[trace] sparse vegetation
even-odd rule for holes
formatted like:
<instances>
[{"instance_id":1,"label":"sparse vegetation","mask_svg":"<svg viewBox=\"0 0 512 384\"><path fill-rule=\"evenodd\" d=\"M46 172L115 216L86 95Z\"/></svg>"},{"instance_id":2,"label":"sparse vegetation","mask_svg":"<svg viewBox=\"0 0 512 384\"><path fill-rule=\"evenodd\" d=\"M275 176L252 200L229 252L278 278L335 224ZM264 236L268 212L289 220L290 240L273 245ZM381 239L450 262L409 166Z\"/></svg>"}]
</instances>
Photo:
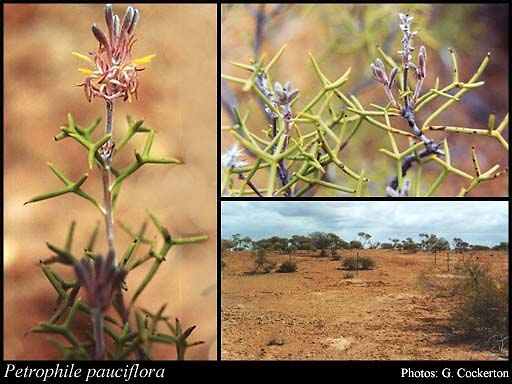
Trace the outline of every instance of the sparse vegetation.
<instances>
[{"instance_id":1,"label":"sparse vegetation","mask_svg":"<svg viewBox=\"0 0 512 384\"><path fill-rule=\"evenodd\" d=\"M359 264L358 268L362 270L366 270L373 269L375 265L375 261L372 258L368 257L359 257Z\"/></svg>"},{"instance_id":2,"label":"sparse vegetation","mask_svg":"<svg viewBox=\"0 0 512 384\"><path fill-rule=\"evenodd\" d=\"M349 272L347 272L343 274L343 279L352 279L354 276L354 274Z\"/></svg>"},{"instance_id":3,"label":"sparse vegetation","mask_svg":"<svg viewBox=\"0 0 512 384\"><path fill-rule=\"evenodd\" d=\"M423 270L418 273L417 278L417 282L422 291L428 291L434 287L434 284L432 276L427 270Z\"/></svg>"},{"instance_id":4,"label":"sparse vegetation","mask_svg":"<svg viewBox=\"0 0 512 384\"><path fill-rule=\"evenodd\" d=\"M504 278L496 278L490 275L489 265L483 264L472 258L463 259L460 270L464 277L461 281L456 284L455 291L458 302L454 311L453 318L458 328L466 337L470 337L483 346L501 353L509 344L508 334L509 330L509 312L508 305L509 301L508 286L508 280Z\"/></svg>"},{"instance_id":5,"label":"sparse vegetation","mask_svg":"<svg viewBox=\"0 0 512 384\"><path fill-rule=\"evenodd\" d=\"M350 270L367 270L371 269L375 266L375 262L372 258L365 256L357 257L351 256L345 258L342 262L343 269Z\"/></svg>"},{"instance_id":6,"label":"sparse vegetation","mask_svg":"<svg viewBox=\"0 0 512 384\"><path fill-rule=\"evenodd\" d=\"M265 249L259 248L253 252L254 257L255 267L254 272L257 273L271 273L274 268L276 264L276 262L272 260L267 257Z\"/></svg>"},{"instance_id":7,"label":"sparse vegetation","mask_svg":"<svg viewBox=\"0 0 512 384\"><path fill-rule=\"evenodd\" d=\"M461 254L450 251L451 263L449 273L445 262L446 252L438 253L436 265L433 256L427 253L407 254L402 251L365 250L336 252L343 257L339 262L330 262L332 252L328 249L328 259L317 258L319 252L298 252L292 256L266 252L260 253L262 262L270 258L278 263L270 274L263 274L263 267L258 275L245 277L254 266L250 251L228 252L226 260L229 267L223 279L225 292L238 292L234 295L227 294L223 299L223 315L229 348L245 353L248 358L268 357L270 353L278 359L288 359L290 353L300 359L374 359L410 359L417 358L451 360L494 360L508 357L508 334L499 330L507 330L508 300L506 279L508 268L508 255L501 251L470 252ZM266 326L263 343L252 349L237 344L237 340L254 332L255 321ZM283 332L283 327L293 327L293 337L299 339L301 344L287 342L281 347L260 351L274 335L290 335ZM307 355L297 348L310 340L312 325L325 342L312 346L314 355ZM391 339L397 340L397 335L407 342L376 350L370 348L377 341L383 346ZM290 260L296 262L300 273L280 275L274 272L283 272ZM361 340L370 352L350 347L354 340ZM372 319L370 328L359 326L369 315ZM461 260L475 261L476 267L469 268ZM401 348L402 344L421 346L421 355L418 348ZM345 328L341 337L337 326L342 320ZM397 315L391 317L375 315L389 311ZM244 317L234 325L233 319L239 319L242 312ZM351 264L340 270L343 261ZM487 271L486 265L493 267Z\"/></svg>"},{"instance_id":8,"label":"sparse vegetation","mask_svg":"<svg viewBox=\"0 0 512 384\"><path fill-rule=\"evenodd\" d=\"M278 270L278 272L283 273L289 273L296 272L297 270L297 265L295 261L293 260L287 260L281 264Z\"/></svg>"}]
</instances>

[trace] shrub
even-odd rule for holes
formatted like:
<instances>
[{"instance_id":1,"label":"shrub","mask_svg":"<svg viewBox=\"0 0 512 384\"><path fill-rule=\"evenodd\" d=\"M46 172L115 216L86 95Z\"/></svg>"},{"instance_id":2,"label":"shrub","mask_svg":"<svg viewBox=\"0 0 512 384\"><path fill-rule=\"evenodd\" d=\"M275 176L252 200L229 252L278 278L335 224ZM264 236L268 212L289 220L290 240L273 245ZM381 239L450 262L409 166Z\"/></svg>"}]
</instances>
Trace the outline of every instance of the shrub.
<instances>
[{"instance_id":1,"label":"shrub","mask_svg":"<svg viewBox=\"0 0 512 384\"><path fill-rule=\"evenodd\" d=\"M352 256L346 258L342 261L342 265L343 269L350 270L357 270L355 269L363 270L367 270L372 269L375 265L375 264L374 260L369 257L364 256L357 258Z\"/></svg>"},{"instance_id":2,"label":"shrub","mask_svg":"<svg viewBox=\"0 0 512 384\"><path fill-rule=\"evenodd\" d=\"M161 246L155 236L146 233L147 221L135 231L135 222L114 220L119 194L127 179L142 166L148 164L180 164L180 160L156 155L153 144L155 131L142 120L135 121L129 114L124 132L114 112L122 101L130 102L137 93L139 81L137 73L143 69L141 64L148 63L154 54L136 60L132 59L134 32L140 17L139 10L128 7L121 22L110 5L106 5L104 14L107 29L105 34L97 24L91 24L97 50L87 56L74 52L75 56L89 62L91 69L79 68L86 76L82 83L88 103L94 98L102 99L106 118L104 129L99 129L100 117L87 127L76 123L73 115L67 114L67 125L60 126L60 132L53 137L54 141L77 141L87 152L85 157L88 170L75 183L54 165L48 163L49 168L65 186L29 199L25 204L34 203L68 194L76 194L95 206L105 221L106 237L101 250L97 246L99 220L86 247L75 247L75 221L71 222L64 248L46 243L53 254L50 258L39 261L42 271L58 294L58 301L51 318L32 328L29 332L49 335L60 334L60 339L47 339L61 352L63 360L152 360L154 341L147 337L149 330L162 330L165 322L171 333L158 333L158 342L176 347L178 361L183 359L187 348L201 342L189 342L188 338L196 326L184 330L176 317L174 325L168 320L164 304L154 314L140 307L138 299L159 271L172 246L206 241L209 236L202 235L180 238L174 237L156 215L149 213L149 217L161 236ZM132 144L131 139L135 134L146 137L144 149L135 153L135 161L130 163L118 156ZM126 251L114 239L114 224L118 224L133 240ZM98 178L101 174L102 199L89 195L100 183L84 184L90 175ZM131 278L131 270L143 264L152 264L144 278L141 274L138 280ZM71 270L65 275L68 279L73 270L75 277L65 281L60 269L54 269L54 264L61 264ZM85 318L77 315L77 311L87 314L89 331L84 330ZM128 199L129 205L133 204L136 194ZM84 108L79 115L90 114ZM71 174L78 175L78 167ZM124 293L129 289L129 297ZM128 219L123 211L123 218Z\"/></svg>"},{"instance_id":3,"label":"shrub","mask_svg":"<svg viewBox=\"0 0 512 384\"><path fill-rule=\"evenodd\" d=\"M265 249L260 248L254 251L255 272L256 272L270 273L272 271L276 264L277 263L272 260L268 258L267 258Z\"/></svg>"},{"instance_id":4,"label":"shrub","mask_svg":"<svg viewBox=\"0 0 512 384\"><path fill-rule=\"evenodd\" d=\"M472 250L477 251L486 250L490 250L491 248L489 246L481 245L472 245L471 248Z\"/></svg>"},{"instance_id":5,"label":"shrub","mask_svg":"<svg viewBox=\"0 0 512 384\"><path fill-rule=\"evenodd\" d=\"M283 273L289 273L296 272L297 270L297 265L295 261L289 260L282 263L278 270L278 272Z\"/></svg>"},{"instance_id":6,"label":"shrub","mask_svg":"<svg viewBox=\"0 0 512 384\"><path fill-rule=\"evenodd\" d=\"M350 256L351 257L346 257L342 262L342 268L348 270L356 270L356 257Z\"/></svg>"},{"instance_id":7,"label":"shrub","mask_svg":"<svg viewBox=\"0 0 512 384\"><path fill-rule=\"evenodd\" d=\"M461 270L464 277L455 287L455 295L458 300L453 316L454 321L458 329L466 336L470 337L482 346L499 352L508 347L509 314L508 305L509 300L508 289L508 280L495 278L491 276L487 267L472 259L463 260Z\"/></svg>"},{"instance_id":8,"label":"shrub","mask_svg":"<svg viewBox=\"0 0 512 384\"><path fill-rule=\"evenodd\" d=\"M342 256L335 253L335 255L334 253L331 257L331 260L336 261L340 261L342 257Z\"/></svg>"},{"instance_id":9,"label":"shrub","mask_svg":"<svg viewBox=\"0 0 512 384\"><path fill-rule=\"evenodd\" d=\"M369 257L359 257L359 269L363 270L367 270L372 269L375 265L375 261Z\"/></svg>"}]
</instances>

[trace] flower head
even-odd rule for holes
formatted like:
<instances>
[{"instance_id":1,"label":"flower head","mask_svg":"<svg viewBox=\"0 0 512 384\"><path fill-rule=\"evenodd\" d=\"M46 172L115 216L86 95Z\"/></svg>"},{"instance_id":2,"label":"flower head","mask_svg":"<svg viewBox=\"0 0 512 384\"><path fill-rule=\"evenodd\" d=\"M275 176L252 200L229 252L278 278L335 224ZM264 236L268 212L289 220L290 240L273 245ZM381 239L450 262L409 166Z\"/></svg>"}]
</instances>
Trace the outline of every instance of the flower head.
<instances>
[{"instance_id":1,"label":"flower head","mask_svg":"<svg viewBox=\"0 0 512 384\"><path fill-rule=\"evenodd\" d=\"M108 309L112 301L114 295L120 287L121 283L128 273L125 269L116 267L114 262L115 258L114 252L110 251L105 261L101 255L96 255L93 266L86 256L80 262L76 262L74 266L75 272L80 283L85 288L87 295L87 303L90 308L104 312Z\"/></svg>"},{"instance_id":2,"label":"flower head","mask_svg":"<svg viewBox=\"0 0 512 384\"><path fill-rule=\"evenodd\" d=\"M235 143L227 152L222 155L221 160L221 165L223 169L228 169L230 168L235 169L243 167L247 165L247 161L244 160L240 161L236 161L243 151L243 149L238 150L238 143Z\"/></svg>"},{"instance_id":3,"label":"flower head","mask_svg":"<svg viewBox=\"0 0 512 384\"><path fill-rule=\"evenodd\" d=\"M378 58L375 60L375 64L373 63L370 64L372 78L382 84L388 87L389 81L385 71L384 65L381 59Z\"/></svg>"},{"instance_id":4,"label":"flower head","mask_svg":"<svg viewBox=\"0 0 512 384\"><path fill-rule=\"evenodd\" d=\"M277 104L282 105L286 105L291 103L294 98L298 95L299 91L298 89L291 90L291 83L289 80L284 86L284 88L279 82L275 82L274 88L276 97L276 100Z\"/></svg>"},{"instance_id":5,"label":"flower head","mask_svg":"<svg viewBox=\"0 0 512 384\"><path fill-rule=\"evenodd\" d=\"M128 7L121 23L119 16L112 13L112 6L108 3L105 8L105 16L107 31L106 35L96 24L92 24L92 32L99 44L98 49L88 55L92 57L73 52L74 55L92 64L93 70L79 68L79 71L86 75L85 81L78 86L84 86L85 95L89 102L95 97L99 97L111 102L118 98L131 102L133 94L137 99L138 77L138 72L145 69L139 65L150 62L155 55L149 55L140 59L132 60L132 49L135 42L134 32L140 17L139 10Z\"/></svg>"}]
</instances>

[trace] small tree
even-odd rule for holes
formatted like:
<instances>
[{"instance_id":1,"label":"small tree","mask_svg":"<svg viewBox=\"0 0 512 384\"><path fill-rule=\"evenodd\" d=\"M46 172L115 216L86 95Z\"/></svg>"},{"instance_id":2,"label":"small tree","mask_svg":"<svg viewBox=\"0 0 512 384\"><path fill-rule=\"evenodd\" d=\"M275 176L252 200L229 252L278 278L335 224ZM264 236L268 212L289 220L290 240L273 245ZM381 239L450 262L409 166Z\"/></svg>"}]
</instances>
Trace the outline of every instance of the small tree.
<instances>
[{"instance_id":1,"label":"small tree","mask_svg":"<svg viewBox=\"0 0 512 384\"><path fill-rule=\"evenodd\" d=\"M268 273L272 271L276 264L273 260L267 258L265 249L259 248L253 252L254 261L255 265L255 272L259 272Z\"/></svg>"},{"instance_id":2,"label":"small tree","mask_svg":"<svg viewBox=\"0 0 512 384\"><path fill-rule=\"evenodd\" d=\"M234 243L234 250L238 251L241 250L241 235L239 234L235 234L233 235L232 236L232 240Z\"/></svg>"},{"instance_id":3,"label":"small tree","mask_svg":"<svg viewBox=\"0 0 512 384\"><path fill-rule=\"evenodd\" d=\"M352 240L351 242L350 240L349 247L351 249L359 249L363 248L363 246L361 242L356 240Z\"/></svg>"},{"instance_id":4,"label":"small tree","mask_svg":"<svg viewBox=\"0 0 512 384\"><path fill-rule=\"evenodd\" d=\"M290 245L288 249L289 257L289 261L292 261L293 259L293 254L297 251L297 247L293 245Z\"/></svg>"},{"instance_id":5,"label":"small tree","mask_svg":"<svg viewBox=\"0 0 512 384\"><path fill-rule=\"evenodd\" d=\"M436 243L432 246L431 251L441 251L450 250L450 246L448 241L442 237L438 239Z\"/></svg>"},{"instance_id":6,"label":"small tree","mask_svg":"<svg viewBox=\"0 0 512 384\"><path fill-rule=\"evenodd\" d=\"M358 235L362 242L362 247L363 249L367 242L369 242L369 241L372 236L370 234L363 232L359 232Z\"/></svg>"},{"instance_id":7,"label":"small tree","mask_svg":"<svg viewBox=\"0 0 512 384\"><path fill-rule=\"evenodd\" d=\"M491 248L489 246L481 245L471 245L471 249L475 251L490 250Z\"/></svg>"},{"instance_id":8,"label":"small tree","mask_svg":"<svg viewBox=\"0 0 512 384\"><path fill-rule=\"evenodd\" d=\"M400 249L401 247L400 243L400 239L391 239L390 237L390 241L392 241L393 245L393 249Z\"/></svg>"},{"instance_id":9,"label":"small tree","mask_svg":"<svg viewBox=\"0 0 512 384\"><path fill-rule=\"evenodd\" d=\"M415 253L418 251L419 247L419 245L418 244L414 242L412 238L409 237L402 241L402 249L408 252L409 253Z\"/></svg>"},{"instance_id":10,"label":"small tree","mask_svg":"<svg viewBox=\"0 0 512 384\"><path fill-rule=\"evenodd\" d=\"M249 237L247 236L242 239L241 240L241 247L244 249L251 249L253 244L253 240Z\"/></svg>"},{"instance_id":11,"label":"small tree","mask_svg":"<svg viewBox=\"0 0 512 384\"><path fill-rule=\"evenodd\" d=\"M318 249L321 251L320 256L325 258L326 254L326 249L329 248L331 242L331 238L328 233L320 232L314 232L309 235L309 236L312 242L316 249Z\"/></svg>"},{"instance_id":12,"label":"small tree","mask_svg":"<svg viewBox=\"0 0 512 384\"><path fill-rule=\"evenodd\" d=\"M492 248L493 250L508 251L508 242L500 242L500 244L495 246Z\"/></svg>"},{"instance_id":13,"label":"small tree","mask_svg":"<svg viewBox=\"0 0 512 384\"><path fill-rule=\"evenodd\" d=\"M470 244L464 241L460 238L454 238L453 241L454 246L454 250L461 253L466 252L470 249Z\"/></svg>"}]
</instances>

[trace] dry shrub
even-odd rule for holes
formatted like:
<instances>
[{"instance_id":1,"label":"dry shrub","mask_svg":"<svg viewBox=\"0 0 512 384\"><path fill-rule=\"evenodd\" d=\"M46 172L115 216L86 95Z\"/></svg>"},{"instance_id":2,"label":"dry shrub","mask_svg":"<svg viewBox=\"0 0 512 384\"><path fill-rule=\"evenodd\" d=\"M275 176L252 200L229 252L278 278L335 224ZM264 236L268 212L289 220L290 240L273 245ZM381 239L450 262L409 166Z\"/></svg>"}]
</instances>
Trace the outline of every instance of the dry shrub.
<instances>
[{"instance_id":1,"label":"dry shrub","mask_svg":"<svg viewBox=\"0 0 512 384\"><path fill-rule=\"evenodd\" d=\"M455 285L455 293L458 300L453 318L456 325L463 334L470 337L482 346L501 353L506 348L508 349L509 312L508 305L509 300L508 287L508 279L493 277L490 273L488 265L482 264L472 258L461 260L460 268L463 278Z\"/></svg>"},{"instance_id":2,"label":"dry shrub","mask_svg":"<svg viewBox=\"0 0 512 384\"><path fill-rule=\"evenodd\" d=\"M342 265L343 269L350 270L367 270L372 269L375 265L375 261L371 258L366 256L362 256L358 258L351 256L352 257L348 257L343 260Z\"/></svg>"},{"instance_id":3,"label":"dry shrub","mask_svg":"<svg viewBox=\"0 0 512 384\"><path fill-rule=\"evenodd\" d=\"M288 260L284 262L283 262L280 267L279 266L278 272L283 273L289 273L296 272L297 270L297 265L295 261L293 260Z\"/></svg>"},{"instance_id":4,"label":"dry shrub","mask_svg":"<svg viewBox=\"0 0 512 384\"><path fill-rule=\"evenodd\" d=\"M270 259L266 256L266 252L265 250L260 248L261 249L256 249L253 254L255 264L255 268L254 272L271 273L276 264L276 262Z\"/></svg>"}]
</instances>

